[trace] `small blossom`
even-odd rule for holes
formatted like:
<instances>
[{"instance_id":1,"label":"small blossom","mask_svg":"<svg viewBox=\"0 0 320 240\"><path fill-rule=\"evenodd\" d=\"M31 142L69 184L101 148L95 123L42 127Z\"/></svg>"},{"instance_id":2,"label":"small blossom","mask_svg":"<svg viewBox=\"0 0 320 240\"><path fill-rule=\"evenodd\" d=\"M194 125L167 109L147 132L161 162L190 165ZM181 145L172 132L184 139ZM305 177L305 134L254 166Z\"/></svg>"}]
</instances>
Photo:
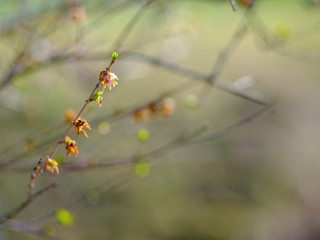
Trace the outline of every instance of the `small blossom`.
<instances>
[{"instance_id":1,"label":"small blossom","mask_svg":"<svg viewBox=\"0 0 320 240\"><path fill-rule=\"evenodd\" d=\"M64 117L65 123L70 124L71 124L74 119L75 119L76 115L76 113L71 109L67 109L64 115Z\"/></svg>"},{"instance_id":2,"label":"small blossom","mask_svg":"<svg viewBox=\"0 0 320 240\"><path fill-rule=\"evenodd\" d=\"M99 78L102 86L103 86L103 91L107 86L108 88L108 90L111 91L111 89L118 85L118 78L114 73L107 71L102 71Z\"/></svg>"},{"instance_id":3,"label":"small blossom","mask_svg":"<svg viewBox=\"0 0 320 240\"><path fill-rule=\"evenodd\" d=\"M50 177L54 171L58 174L59 174L59 171L58 164L55 160L48 157L47 156L45 166L44 168L48 170L49 170L49 176L47 177Z\"/></svg>"},{"instance_id":4,"label":"small blossom","mask_svg":"<svg viewBox=\"0 0 320 240\"><path fill-rule=\"evenodd\" d=\"M99 91L93 95L93 100L96 101L97 104L101 107L102 102L103 98L103 96L102 98L103 92L101 91Z\"/></svg>"},{"instance_id":5,"label":"small blossom","mask_svg":"<svg viewBox=\"0 0 320 240\"><path fill-rule=\"evenodd\" d=\"M71 154L72 153L76 156L77 156L79 152L78 151L77 145L76 141L75 141L71 139L67 136L65 138L65 148L67 152L67 154L68 158Z\"/></svg>"},{"instance_id":6,"label":"small blossom","mask_svg":"<svg viewBox=\"0 0 320 240\"><path fill-rule=\"evenodd\" d=\"M90 130L91 130L91 128L89 124L88 125L87 121L80 118L77 118L77 119L74 124L75 128L76 126L76 131L79 136L80 132L83 132L86 137L88 137L88 136L85 130L84 131L84 127Z\"/></svg>"}]
</instances>

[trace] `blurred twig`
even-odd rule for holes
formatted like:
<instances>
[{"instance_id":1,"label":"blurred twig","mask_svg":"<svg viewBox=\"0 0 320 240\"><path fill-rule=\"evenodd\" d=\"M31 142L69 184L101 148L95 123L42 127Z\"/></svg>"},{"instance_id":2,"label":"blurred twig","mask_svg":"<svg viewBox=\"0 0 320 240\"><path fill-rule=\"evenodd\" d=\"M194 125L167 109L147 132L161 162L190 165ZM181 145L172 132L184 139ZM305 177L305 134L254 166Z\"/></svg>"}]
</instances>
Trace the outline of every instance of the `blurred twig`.
<instances>
[{"instance_id":1,"label":"blurred twig","mask_svg":"<svg viewBox=\"0 0 320 240\"><path fill-rule=\"evenodd\" d=\"M8 221L8 220L13 218L23 210L29 206L35 199L44 193L56 187L56 184L54 183L51 184L39 190L34 194L32 198L29 198L29 197L17 207L7 213L4 217L0 218L0 224L3 224Z\"/></svg>"},{"instance_id":2,"label":"blurred twig","mask_svg":"<svg viewBox=\"0 0 320 240\"><path fill-rule=\"evenodd\" d=\"M237 11L237 6L235 2L235 0L230 0L230 3L232 7L233 11Z\"/></svg>"},{"instance_id":3,"label":"blurred twig","mask_svg":"<svg viewBox=\"0 0 320 240\"><path fill-rule=\"evenodd\" d=\"M140 19L141 19L147 8L154 0L149 0L139 8L139 9L135 14L130 20L120 33L116 39L113 49L114 49L119 52L121 47L132 31L137 24Z\"/></svg>"},{"instance_id":4,"label":"blurred twig","mask_svg":"<svg viewBox=\"0 0 320 240\"><path fill-rule=\"evenodd\" d=\"M159 59L142 54L137 53L135 56L128 58L141 61L157 66L164 68L177 73L185 76L192 79L205 82L212 78L212 74L206 76L205 74L196 71L189 68L183 67L165 60ZM258 104L264 105L268 104L267 98L261 93L256 92L258 91L253 90L247 91L249 90L239 90L229 83L218 76L214 75L215 81L213 84L213 86L224 91L245 99Z\"/></svg>"}]
</instances>

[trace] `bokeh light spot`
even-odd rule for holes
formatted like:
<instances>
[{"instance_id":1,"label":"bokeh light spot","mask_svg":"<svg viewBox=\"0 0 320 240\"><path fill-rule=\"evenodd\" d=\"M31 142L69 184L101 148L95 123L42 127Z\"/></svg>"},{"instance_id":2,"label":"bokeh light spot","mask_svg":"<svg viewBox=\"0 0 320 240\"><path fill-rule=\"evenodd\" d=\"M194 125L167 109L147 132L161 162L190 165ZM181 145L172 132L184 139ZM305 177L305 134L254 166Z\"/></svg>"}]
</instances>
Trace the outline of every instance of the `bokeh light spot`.
<instances>
[{"instance_id":1,"label":"bokeh light spot","mask_svg":"<svg viewBox=\"0 0 320 240\"><path fill-rule=\"evenodd\" d=\"M98 129L101 134L105 135L109 133L110 129L110 124L106 121L102 122L100 122L98 126Z\"/></svg>"},{"instance_id":2,"label":"bokeh light spot","mask_svg":"<svg viewBox=\"0 0 320 240\"><path fill-rule=\"evenodd\" d=\"M148 163L146 162L141 161L141 162L136 163L134 169L136 175L143 178L143 177L147 177L148 176L150 171L150 167Z\"/></svg>"},{"instance_id":3,"label":"bokeh light spot","mask_svg":"<svg viewBox=\"0 0 320 240\"><path fill-rule=\"evenodd\" d=\"M74 221L74 217L73 216L68 210L64 209L60 209L58 210L57 210L55 215L57 220L61 225L66 226L70 226L72 225Z\"/></svg>"},{"instance_id":4,"label":"bokeh light spot","mask_svg":"<svg viewBox=\"0 0 320 240\"><path fill-rule=\"evenodd\" d=\"M149 131L146 129L140 129L138 132L138 139L143 142L147 141L149 138Z\"/></svg>"},{"instance_id":5,"label":"bokeh light spot","mask_svg":"<svg viewBox=\"0 0 320 240\"><path fill-rule=\"evenodd\" d=\"M184 101L186 108L191 109L189 110L193 110L197 109L198 105L198 100L196 96L190 94L186 96L184 100Z\"/></svg>"}]
</instances>

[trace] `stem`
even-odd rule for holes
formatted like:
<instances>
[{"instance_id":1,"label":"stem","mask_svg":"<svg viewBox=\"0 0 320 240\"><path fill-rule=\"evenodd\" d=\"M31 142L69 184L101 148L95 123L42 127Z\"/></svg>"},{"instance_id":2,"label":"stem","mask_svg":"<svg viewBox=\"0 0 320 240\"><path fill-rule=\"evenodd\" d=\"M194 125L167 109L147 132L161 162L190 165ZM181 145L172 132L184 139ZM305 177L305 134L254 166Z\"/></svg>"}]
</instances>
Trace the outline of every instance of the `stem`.
<instances>
[{"instance_id":1,"label":"stem","mask_svg":"<svg viewBox=\"0 0 320 240\"><path fill-rule=\"evenodd\" d=\"M53 158L56 153L58 150L61 144L63 144L65 138L68 134L73 126L75 122L80 116L83 112L88 104L93 100L93 96L98 88L99 88L101 81L102 78L109 72L111 67L114 63L115 61L112 59L110 63L102 77L100 77L98 83L97 83L83 106L73 121L72 121L64 134L57 143L53 150L48 156L48 158ZM42 171L40 172L32 173L29 185L28 195L26 203L29 201L32 201L33 197L33 194L34 184L37 178L45 171L45 166L47 165L44 165ZM40 167L38 161L38 167Z\"/></svg>"},{"instance_id":2,"label":"stem","mask_svg":"<svg viewBox=\"0 0 320 240\"><path fill-rule=\"evenodd\" d=\"M90 101L93 96L95 92L98 88L100 84L100 79L99 81L95 87L92 91L89 97L85 102L85 103L75 118L71 123L65 133L57 143L55 147L51 153L49 154L49 158L52 158L55 154L59 148L59 146L63 143L66 136L67 136L75 122L77 118L79 118L82 113Z\"/></svg>"},{"instance_id":3,"label":"stem","mask_svg":"<svg viewBox=\"0 0 320 240\"><path fill-rule=\"evenodd\" d=\"M81 117L80 116L83 112L87 105L90 103L93 96L96 90L99 88L100 84L100 78L99 80L95 87L92 91L90 95L81 109L75 118L70 124L68 128L65 133L57 143L55 147L51 153L49 154L49 158L53 158L53 157L59 148L59 146L63 143L66 136L67 136L75 122L77 118ZM110 71L110 67L113 65L114 61L115 60L111 60L110 64L109 65L106 69L106 73L102 76L102 78Z\"/></svg>"}]
</instances>

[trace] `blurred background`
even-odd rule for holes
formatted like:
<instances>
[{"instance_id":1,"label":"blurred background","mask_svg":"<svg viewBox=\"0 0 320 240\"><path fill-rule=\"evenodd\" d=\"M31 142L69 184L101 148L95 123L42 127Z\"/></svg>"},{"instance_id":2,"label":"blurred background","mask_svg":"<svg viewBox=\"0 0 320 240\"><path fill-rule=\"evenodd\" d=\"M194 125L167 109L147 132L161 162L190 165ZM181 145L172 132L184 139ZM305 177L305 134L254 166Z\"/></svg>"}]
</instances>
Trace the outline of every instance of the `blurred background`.
<instances>
[{"instance_id":1,"label":"blurred background","mask_svg":"<svg viewBox=\"0 0 320 240\"><path fill-rule=\"evenodd\" d=\"M99 73L108 66L113 50L120 54L111 70L119 77L119 86L104 94L101 108L92 101L82 115L93 129L86 131L89 137L77 136L74 129L69 137L77 141L79 155L67 158L63 145L54 157L59 164L60 174L48 178L46 173L36 181L35 192L53 182L58 186L42 194L13 219L0 226L0 240L31 239L158 239L187 240L226 239L284 239L311 240L320 238L320 164L319 160L320 118L320 67L320 2L316 0L236 0L237 11L233 11L230 1L208 0L103 0L86 1L68 0L45 1L37 0L0 0L0 217L26 200L30 174L39 159L48 156L67 128L66 111L78 113L98 81Z\"/></svg>"}]
</instances>

